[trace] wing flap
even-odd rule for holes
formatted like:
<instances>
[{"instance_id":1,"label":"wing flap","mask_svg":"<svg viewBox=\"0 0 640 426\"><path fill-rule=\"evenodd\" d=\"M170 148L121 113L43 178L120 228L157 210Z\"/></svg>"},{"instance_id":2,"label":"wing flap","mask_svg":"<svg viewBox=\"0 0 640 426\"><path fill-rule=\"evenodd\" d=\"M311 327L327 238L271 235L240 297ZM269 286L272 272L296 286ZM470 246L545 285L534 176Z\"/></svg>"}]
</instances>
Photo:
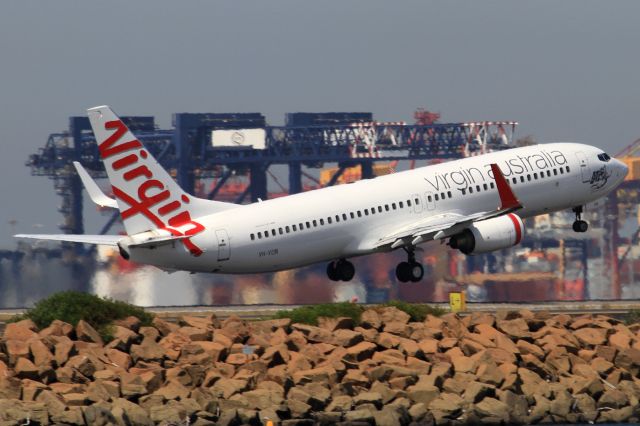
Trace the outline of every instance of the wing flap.
<instances>
[{"instance_id":1,"label":"wing flap","mask_svg":"<svg viewBox=\"0 0 640 426\"><path fill-rule=\"evenodd\" d=\"M124 237L117 235L95 235L73 234L18 234L13 236L16 238L31 239L43 240L60 241L89 244L117 246L117 243Z\"/></svg>"}]
</instances>

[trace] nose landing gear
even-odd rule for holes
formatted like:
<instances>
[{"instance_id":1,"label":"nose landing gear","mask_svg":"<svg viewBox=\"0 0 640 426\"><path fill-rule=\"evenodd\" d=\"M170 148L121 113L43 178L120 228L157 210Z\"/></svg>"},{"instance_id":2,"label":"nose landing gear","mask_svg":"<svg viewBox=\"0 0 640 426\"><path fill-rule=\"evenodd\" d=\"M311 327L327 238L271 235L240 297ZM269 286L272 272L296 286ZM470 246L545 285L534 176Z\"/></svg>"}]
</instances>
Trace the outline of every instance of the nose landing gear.
<instances>
[{"instance_id":1,"label":"nose landing gear","mask_svg":"<svg viewBox=\"0 0 640 426\"><path fill-rule=\"evenodd\" d=\"M408 256L408 261L399 263L396 269L396 276L399 282L416 282L420 281L423 277L424 273L424 269L422 265L415 260L415 252L413 248L409 249L404 248Z\"/></svg>"},{"instance_id":2,"label":"nose landing gear","mask_svg":"<svg viewBox=\"0 0 640 426\"><path fill-rule=\"evenodd\" d=\"M345 259L339 259L339 260L330 262L327 267L327 275L331 281L350 281L354 277L355 273L355 269L352 263Z\"/></svg>"},{"instance_id":3,"label":"nose landing gear","mask_svg":"<svg viewBox=\"0 0 640 426\"><path fill-rule=\"evenodd\" d=\"M572 209L573 211L576 215L576 219L573 223L572 227L574 232L581 233L585 233L588 229L588 223L580 218L583 211L583 207L581 206L577 206Z\"/></svg>"}]
</instances>

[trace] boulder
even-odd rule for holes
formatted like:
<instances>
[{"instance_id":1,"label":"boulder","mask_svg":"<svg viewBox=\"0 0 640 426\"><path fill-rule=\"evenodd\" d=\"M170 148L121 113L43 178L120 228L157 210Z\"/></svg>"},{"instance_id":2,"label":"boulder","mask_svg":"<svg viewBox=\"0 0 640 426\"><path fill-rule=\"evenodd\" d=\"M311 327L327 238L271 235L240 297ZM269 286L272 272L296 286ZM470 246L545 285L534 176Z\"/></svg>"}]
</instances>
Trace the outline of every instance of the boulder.
<instances>
[{"instance_id":1,"label":"boulder","mask_svg":"<svg viewBox=\"0 0 640 426\"><path fill-rule=\"evenodd\" d=\"M334 339L334 343L339 346L346 347L350 347L364 341L364 336L360 333L347 328L341 328L332 332Z\"/></svg>"},{"instance_id":2,"label":"boulder","mask_svg":"<svg viewBox=\"0 0 640 426\"><path fill-rule=\"evenodd\" d=\"M371 328L379 331L382 326L382 319L380 315L376 310L372 309L366 309L361 315L361 323L362 327L367 328Z\"/></svg>"},{"instance_id":3,"label":"boulder","mask_svg":"<svg viewBox=\"0 0 640 426\"><path fill-rule=\"evenodd\" d=\"M134 316L129 316L123 319L115 320L113 323L114 325L126 328L136 333L137 333L140 328L141 324L141 320Z\"/></svg>"},{"instance_id":4,"label":"boulder","mask_svg":"<svg viewBox=\"0 0 640 426\"><path fill-rule=\"evenodd\" d=\"M243 393L247 388L248 384L246 380L230 379L226 378L222 378L217 380L211 389L214 394L226 399L237 393Z\"/></svg>"},{"instance_id":5,"label":"boulder","mask_svg":"<svg viewBox=\"0 0 640 426\"><path fill-rule=\"evenodd\" d=\"M493 386L475 381L468 383L464 391L463 398L466 401L470 403L476 403L482 400L486 397L495 395L495 389Z\"/></svg>"},{"instance_id":6,"label":"boulder","mask_svg":"<svg viewBox=\"0 0 640 426\"><path fill-rule=\"evenodd\" d=\"M605 391L599 399L597 403L597 409L616 409L624 407L629 405L629 399L627 395L623 392L619 390L615 389L610 389Z\"/></svg>"},{"instance_id":7,"label":"boulder","mask_svg":"<svg viewBox=\"0 0 640 426\"><path fill-rule=\"evenodd\" d=\"M30 319L26 319L12 323L7 323L4 332L4 339L9 340L18 340L24 342L26 342L31 339L38 337L37 328L36 324Z\"/></svg>"},{"instance_id":8,"label":"boulder","mask_svg":"<svg viewBox=\"0 0 640 426\"><path fill-rule=\"evenodd\" d=\"M588 347L592 347L605 344L607 340L607 330L599 328L589 327L585 327L574 331L574 335L579 341L582 345Z\"/></svg>"},{"instance_id":9,"label":"boulder","mask_svg":"<svg viewBox=\"0 0 640 426\"><path fill-rule=\"evenodd\" d=\"M153 426L154 424L146 410L138 405L122 398L119 398L114 400L112 407L112 411L115 417L122 419L123 423L127 424L145 426Z\"/></svg>"},{"instance_id":10,"label":"boulder","mask_svg":"<svg viewBox=\"0 0 640 426\"><path fill-rule=\"evenodd\" d=\"M155 316L152 322L153 327L163 336L165 336L174 331L178 331L179 327L178 325L164 320L157 316ZM148 335L150 340L156 341L158 336L154 340L152 334L146 333L145 335L144 331L151 331L142 329L148 329L152 327L140 327L139 333L144 335L146 340Z\"/></svg>"},{"instance_id":11,"label":"boulder","mask_svg":"<svg viewBox=\"0 0 640 426\"><path fill-rule=\"evenodd\" d=\"M349 362L360 362L366 359L371 358L376 349L376 345L372 343L363 341L347 349L344 359Z\"/></svg>"},{"instance_id":12,"label":"boulder","mask_svg":"<svg viewBox=\"0 0 640 426\"><path fill-rule=\"evenodd\" d=\"M440 396L440 391L438 387L424 383L417 382L417 384L407 387L406 394L409 399L415 403L421 403L427 406L434 400ZM448 395L452 395L452 393L448 393Z\"/></svg>"},{"instance_id":13,"label":"boulder","mask_svg":"<svg viewBox=\"0 0 640 426\"><path fill-rule=\"evenodd\" d=\"M137 363L138 361L157 362L162 362L165 355L165 349L159 344L145 339L140 345L132 345L130 350L130 354L134 363Z\"/></svg>"},{"instance_id":14,"label":"boulder","mask_svg":"<svg viewBox=\"0 0 640 426\"><path fill-rule=\"evenodd\" d=\"M354 320L349 317L340 317L336 318L328 317L318 317L318 326L322 328L326 329L331 332L334 332L338 330L353 330L354 326Z\"/></svg>"},{"instance_id":15,"label":"boulder","mask_svg":"<svg viewBox=\"0 0 640 426\"><path fill-rule=\"evenodd\" d=\"M39 380L38 366L37 368L29 359L25 358L19 358L14 368L17 377L22 379L26 379Z\"/></svg>"},{"instance_id":16,"label":"boulder","mask_svg":"<svg viewBox=\"0 0 640 426\"><path fill-rule=\"evenodd\" d=\"M430 338L426 338L419 341L418 344L419 349L425 354L433 354L438 352L438 345L439 341L435 339Z\"/></svg>"},{"instance_id":17,"label":"boulder","mask_svg":"<svg viewBox=\"0 0 640 426\"><path fill-rule=\"evenodd\" d=\"M497 321L497 329L510 336L514 338L520 338L527 337L530 335L528 323L524 319L520 318L510 320L505 320Z\"/></svg>"},{"instance_id":18,"label":"boulder","mask_svg":"<svg viewBox=\"0 0 640 426\"><path fill-rule=\"evenodd\" d=\"M75 349L72 340L65 336L60 336L55 339L54 348L54 359L58 367L65 364L69 358L71 356L75 353Z\"/></svg>"},{"instance_id":19,"label":"boulder","mask_svg":"<svg viewBox=\"0 0 640 426\"><path fill-rule=\"evenodd\" d=\"M100 335L90 324L83 320L79 320L75 328L77 339L83 341L92 343L96 343L100 345L104 345L103 340Z\"/></svg>"},{"instance_id":20,"label":"boulder","mask_svg":"<svg viewBox=\"0 0 640 426\"><path fill-rule=\"evenodd\" d=\"M191 341L210 341L212 337L213 333L210 329L194 327L192 326L183 326L177 330L177 332L187 337Z\"/></svg>"},{"instance_id":21,"label":"boulder","mask_svg":"<svg viewBox=\"0 0 640 426\"><path fill-rule=\"evenodd\" d=\"M488 397L475 404L473 411L478 414L482 418L490 418L495 421L496 419L500 422L507 423L510 418L509 410L509 406L503 402L494 398Z\"/></svg>"},{"instance_id":22,"label":"boulder","mask_svg":"<svg viewBox=\"0 0 640 426\"><path fill-rule=\"evenodd\" d=\"M13 339L9 339L4 342L9 363L12 366L16 364L19 358L29 358L30 353L29 346L29 342L25 341Z\"/></svg>"}]
</instances>

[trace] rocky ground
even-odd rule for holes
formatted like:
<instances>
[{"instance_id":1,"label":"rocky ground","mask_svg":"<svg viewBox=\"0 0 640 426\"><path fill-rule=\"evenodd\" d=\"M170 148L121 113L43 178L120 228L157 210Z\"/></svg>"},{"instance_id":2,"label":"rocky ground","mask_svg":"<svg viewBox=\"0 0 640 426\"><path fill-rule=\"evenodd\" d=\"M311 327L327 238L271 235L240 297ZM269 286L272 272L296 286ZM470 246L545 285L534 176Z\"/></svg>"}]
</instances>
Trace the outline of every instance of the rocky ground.
<instances>
[{"instance_id":1,"label":"rocky ground","mask_svg":"<svg viewBox=\"0 0 640 426\"><path fill-rule=\"evenodd\" d=\"M520 311L464 316L429 317L423 322L411 322L406 313L390 307L366 310L358 327L349 319L326 319L317 327L278 320L247 322L232 317L221 323L214 317L184 317L179 325L156 319L152 327L144 327L132 316L114 327L114 340L104 345L98 333L82 320L77 327L58 321L41 331L29 320L8 325L0 345L0 424L38 423L151 425L156 424L228 425L255 424L312 425L349 425L508 424L592 422L640 422L640 325L627 326L606 316L573 317Z\"/></svg>"}]
</instances>

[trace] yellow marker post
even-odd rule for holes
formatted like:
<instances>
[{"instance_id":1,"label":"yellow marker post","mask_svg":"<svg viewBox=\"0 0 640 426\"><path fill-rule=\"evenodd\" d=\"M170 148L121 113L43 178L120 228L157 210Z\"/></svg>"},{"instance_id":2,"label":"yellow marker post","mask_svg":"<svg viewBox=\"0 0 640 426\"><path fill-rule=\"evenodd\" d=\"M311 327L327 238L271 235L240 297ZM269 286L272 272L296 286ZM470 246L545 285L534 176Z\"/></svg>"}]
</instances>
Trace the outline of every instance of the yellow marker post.
<instances>
[{"instance_id":1,"label":"yellow marker post","mask_svg":"<svg viewBox=\"0 0 640 426\"><path fill-rule=\"evenodd\" d=\"M466 311L466 300L464 292L453 292L449 294L450 304L450 308L452 312L461 312Z\"/></svg>"}]
</instances>

